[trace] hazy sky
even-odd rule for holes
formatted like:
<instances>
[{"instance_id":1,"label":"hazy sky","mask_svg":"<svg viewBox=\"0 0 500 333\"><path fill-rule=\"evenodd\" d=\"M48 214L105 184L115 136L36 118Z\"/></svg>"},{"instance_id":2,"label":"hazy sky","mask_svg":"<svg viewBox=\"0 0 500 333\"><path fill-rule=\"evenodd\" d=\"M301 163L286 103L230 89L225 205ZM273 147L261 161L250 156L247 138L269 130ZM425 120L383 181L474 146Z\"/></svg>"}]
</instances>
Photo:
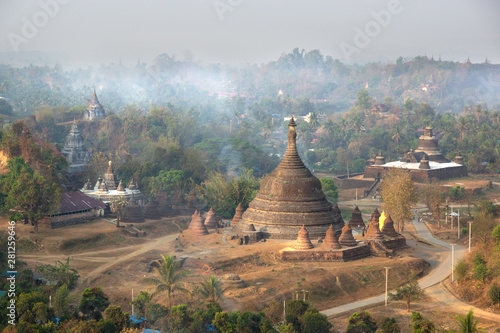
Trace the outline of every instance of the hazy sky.
<instances>
[{"instance_id":1,"label":"hazy sky","mask_svg":"<svg viewBox=\"0 0 500 333\"><path fill-rule=\"evenodd\" d=\"M95 64L121 61L125 64L134 64L139 59L148 63L160 53L176 54L181 59L190 51L195 60L233 64L266 62L277 59L284 52L289 52L296 47L307 50L318 49L323 53L346 62L393 61L399 56L432 55L437 59L440 55L445 60L464 61L469 55L472 62L483 62L486 56L494 63L500 63L500 0L425 0L343 1L309 0L209 0L205 1L131 0L0 0L0 52L25 51L37 50L52 54L62 54L81 64Z\"/></svg>"}]
</instances>

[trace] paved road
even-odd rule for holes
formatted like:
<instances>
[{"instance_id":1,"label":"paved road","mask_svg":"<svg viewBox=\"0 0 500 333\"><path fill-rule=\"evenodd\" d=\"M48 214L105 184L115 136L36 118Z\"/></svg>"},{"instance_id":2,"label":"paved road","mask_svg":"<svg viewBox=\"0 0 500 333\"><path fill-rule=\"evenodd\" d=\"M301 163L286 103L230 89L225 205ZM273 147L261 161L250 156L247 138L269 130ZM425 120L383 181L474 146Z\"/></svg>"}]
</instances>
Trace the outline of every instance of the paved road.
<instances>
[{"instance_id":1,"label":"paved road","mask_svg":"<svg viewBox=\"0 0 500 333\"><path fill-rule=\"evenodd\" d=\"M421 238L428 242L436 245L442 248L435 252L442 252L442 254L446 254L446 252L450 252L446 257L437 267L432 270L430 274L420 280L419 283L420 287L424 289L436 285L449 276L451 273L451 245L435 238L432 235L425 225L426 224L413 221L415 222L413 224L417 232ZM347 304L321 311L321 313L330 316L348 312L352 312L360 309L361 308L385 302L385 294L383 294L378 296ZM455 262L465 254L465 248L459 246L455 246Z\"/></svg>"}]
</instances>

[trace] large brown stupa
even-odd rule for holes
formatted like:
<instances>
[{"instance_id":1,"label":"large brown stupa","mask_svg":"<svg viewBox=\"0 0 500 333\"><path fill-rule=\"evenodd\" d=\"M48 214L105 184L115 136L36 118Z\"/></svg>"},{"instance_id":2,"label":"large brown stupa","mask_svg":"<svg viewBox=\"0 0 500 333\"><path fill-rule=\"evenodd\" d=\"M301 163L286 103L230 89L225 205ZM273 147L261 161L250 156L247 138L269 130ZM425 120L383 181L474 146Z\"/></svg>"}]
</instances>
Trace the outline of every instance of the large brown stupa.
<instances>
[{"instance_id":1,"label":"large brown stupa","mask_svg":"<svg viewBox=\"0 0 500 333\"><path fill-rule=\"evenodd\" d=\"M333 224L335 230L341 230L343 225L341 216L332 209L332 205L327 201L322 189L319 179L312 175L303 163L297 151L296 142L296 125L292 116L289 124L288 137L288 146L284 157L280 164L261 183L260 190L243 215L235 231L242 230L246 224L253 224L256 230L261 232L264 238L295 239L298 232L304 224L312 238L324 237L329 226Z\"/></svg>"}]
</instances>

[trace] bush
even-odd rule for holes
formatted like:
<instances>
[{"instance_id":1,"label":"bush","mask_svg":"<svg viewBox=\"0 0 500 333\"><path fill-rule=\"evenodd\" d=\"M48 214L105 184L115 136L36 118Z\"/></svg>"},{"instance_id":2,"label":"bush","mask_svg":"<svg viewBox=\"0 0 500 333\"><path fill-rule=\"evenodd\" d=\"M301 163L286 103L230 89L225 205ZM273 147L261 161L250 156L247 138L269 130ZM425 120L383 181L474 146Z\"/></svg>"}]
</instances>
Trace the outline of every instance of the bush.
<instances>
[{"instance_id":1,"label":"bush","mask_svg":"<svg viewBox=\"0 0 500 333\"><path fill-rule=\"evenodd\" d=\"M493 240L494 238L496 242L500 244L500 225L497 225L493 230L492 234Z\"/></svg>"},{"instance_id":2,"label":"bush","mask_svg":"<svg viewBox=\"0 0 500 333\"><path fill-rule=\"evenodd\" d=\"M500 302L500 286L499 286L496 284L492 284L488 292L488 295L490 299L493 304L499 304Z\"/></svg>"},{"instance_id":3,"label":"bush","mask_svg":"<svg viewBox=\"0 0 500 333\"><path fill-rule=\"evenodd\" d=\"M466 277L469 271L470 267L469 265L464 258L461 258L458 262L455 267L455 273L458 279L460 280Z\"/></svg>"},{"instance_id":4,"label":"bush","mask_svg":"<svg viewBox=\"0 0 500 333\"><path fill-rule=\"evenodd\" d=\"M396 319L394 318L385 317L382 321L380 328L377 332L384 333L398 333L401 331Z\"/></svg>"},{"instance_id":5,"label":"bush","mask_svg":"<svg viewBox=\"0 0 500 333\"><path fill-rule=\"evenodd\" d=\"M372 320L370 313L366 311L362 313L357 312L352 314L348 321L348 325L346 329L345 333L357 333L359 332L372 333L376 332L377 328L377 324Z\"/></svg>"},{"instance_id":6,"label":"bush","mask_svg":"<svg viewBox=\"0 0 500 333\"><path fill-rule=\"evenodd\" d=\"M460 200L464 198L465 196L465 187L462 187L457 185L455 188L450 188L449 193L450 197L455 200Z\"/></svg>"},{"instance_id":7,"label":"bush","mask_svg":"<svg viewBox=\"0 0 500 333\"><path fill-rule=\"evenodd\" d=\"M489 272L488 268L484 259L480 254L476 254L474 258L473 257L474 270L473 268L474 273L473 274L475 279L484 282L487 277L489 276Z\"/></svg>"}]
</instances>

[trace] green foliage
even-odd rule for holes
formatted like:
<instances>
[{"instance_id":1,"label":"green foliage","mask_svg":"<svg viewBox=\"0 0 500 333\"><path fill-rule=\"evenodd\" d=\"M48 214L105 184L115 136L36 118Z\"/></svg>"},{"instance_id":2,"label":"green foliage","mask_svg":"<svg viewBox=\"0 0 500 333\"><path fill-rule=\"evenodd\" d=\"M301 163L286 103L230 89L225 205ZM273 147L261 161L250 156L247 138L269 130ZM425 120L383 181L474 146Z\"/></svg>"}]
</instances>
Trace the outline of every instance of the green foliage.
<instances>
[{"instance_id":1,"label":"green foliage","mask_svg":"<svg viewBox=\"0 0 500 333\"><path fill-rule=\"evenodd\" d=\"M120 331L128 327L129 325L129 315L126 313L122 311L121 307L120 307L116 305L110 305L104 312L106 319L112 322L117 330Z\"/></svg>"},{"instance_id":2,"label":"green foliage","mask_svg":"<svg viewBox=\"0 0 500 333\"><path fill-rule=\"evenodd\" d=\"M217 171L213 171L209 173L207 180L197 187L200 194L208 203L208 205L214 209L216 213L225 218L229 218L233 216L239 203L242 203L244 208L248 207L249 202L256 196L260 187L260 181L253 175L253 171L244 169L238 177L229 177Z\"/></svg>"},{"instance_id":3,"label":"green foliage","mask_svg":"<svg viewBox=\"0 0 500 333\"><path fill-rule=\"evenodd\" d=\"M470 267L465 258L461 258L455 266L455 274L458 280L459 279L460 280L466 277L469 271Z\"/></svg>"},{"instance_id":4,"label":"green foliage","mask_svg":"<svg viewBox=\"0 0 500 333\"><path fill-rule=\"evenodd\" d=\"M78 306L79 310L89 319L98 319L102 318L102 312L108 307L110 303L108 297L104 293L100 287L94 287L85 289L82 293L82 296Z\"/></svg>"},{"instance_id":5,"label":"green foliage","mask_svg":"<svg viewBox=\"0 0 500 333\"><path fill-rule=\"evenodd\" d=\"M7 115L13 115L13 108L12 106L5 98L1 97L0 98L0 114Z\"/></svg>"},{"instance_id":6,"label":"green foliage","mask_svg":"<svg viewBox=\"0 0 500 333\"><path fill-rule=\"evenodd\" d=\"M481 329L477 328L477 323L478 325L479 320L474 320L473 311L471 310L470 309L466 317L457 316L456 318L459 326L458 333L474 333L482 331Z\"/></svg>"},{"instance_id":7,"label":"green foliage","mask_svg":"<svg viewBox=\"0 0 500 333\"><path fill-rule=\"evenodd\" d=\"M500 225L497 225L493 230L492 235L493 239L500 245Z\"/></svg>"},{"instance_id":8,"label":"green foliage","mask_svg":"<svg viewBox=\"0 0 500 333\"><path fill-rule=\"evenodd\" d=\"M328 322L326 315L320 314L316 309L312 310L307 310L302 317L301 320L303 324L302 332L305 333L330 332L330 328L333 326Z\"/></svg>"},{"instance_id":9,"label":"green foliage","mask_svg":"<svg viewBox=\"0 0 500 333\"><path fill-rule=\"evenodd\" d=\"M135 311L139 317L143 317L148 319L148 312L150 305L150 304L152 297L148 292L144 291L140 291L139 295L136 297L134 299L131 303L134 307Z\"/></svg>"},{"instance_id":10,"label":"green foliage","mask_svg":"<svg viewBox=\"0 0 500 333\"><path fill-rule=\"evenodd\" d=\"M39 291L32 291L28 293L21 293L18 297L16 304L17 315L19 322L23 321L29 323L35 324L38 319L42 319L46 321L47 317L52 317L53 312L48 307L49 298L45 296Z\"/></svg>"},{"instance_id":11,"label":"green foliage","mask_svg":"<svg viewBox=\"0 0 500 333\"><path fill-rule=\"evenodd\" d=\"M174 255L169 255L166 257L162 254L161 259L157 266L153 268L158 275L158 278L145 279L145 282L153 284L157 287L153 295L158 293L165 292L168 305L170 310L172 306L172 297L176 290L183 292L187 292L187 290L182 287L182 280L186 277L187 271L181 270L179 262L175 260Z\"/></svg>"},{"instance_id":12,"label":"green foliage","mask_svg":"<svg viewBox=\"0 0 500 333\"><path fill-rule=\"evenodd\" d=\"M67 285L70 290L74 288L79 277L78 272L74 269L70 267L70 260L69 256L65 262L58 261L53 265L43 265L37 266L38 271L43 274L47 275L48 278L52 280L57 280L58 282L57 286Z\"/></svg>"},{"instance_id":13,"label":"green foliage","mask_svg":"<svg viewBox=\"0 0 500 333\"><path fill-rule=\"evenodd\" d=\"M305 313L309 306L309 304L301 300L291 300L286 303L286 323L290 323L294 325L294 329L298 332L302 331L301 330L301 326L300 317Z\"/></svg>"},{"instance_id":14,"label":"green foliage","mask_svg":"<svg viewBox=\"0 0 500 333\"><path fill-rule=\"evenodd\" d=\"M465 198L465 187L457 185L458 186L450 188L449 192L449 196L453 199L456 200L460 200L464 198Z\"/></svg>"},{"instance_id":15,"label":"green foliage","mask_svg":"<svg viewBox=\"0 0 500 333\"><path fill-rule=\"evenodd\" d=\"M406 303L408 313L410 310L410 305L412 301L420 299L424 295L424 291L419 286L417 281L413 278L410 281L410 282L400 287L396 288L396 294L389 293L390 298L396 300L402 300Z\"/></svg>"},{"instance_id":16,"label":"green foliage","mask_svg":"<svg viewBox=\"0 0 500 333\"><path fill-rule=\"evenodd\" d=\"M324 193L327 198L327 200L333 203L337 202L339 194L338 193L337 188L334 183L334 180L330 178L321 178L320 181L321 181L322 189Z\"/></svg>"},{"instance_id":17,"label":"green foliage","mask_svg":"<svg viewBox=\"0 0 500 333\"><path fill-rule=\"evenodd\" d=\"M55 212L59 203L61 189L55 182L38 172L31 169L22 158L16 158L8 160L8 166L9 172L0 178L0 189L3 194L7 196L6 201L6 208L12 208L17 207L35 226L35 231L38 232L38 221L48 215Z\"/></svg>"},{"instance_id":18,"label":"green foliage","mask_svg":"<svg viewBox=\"0 0 500 333\"><path fill-rule=\"evenodd\" d=\"M372 319L370 314L366 311L361 313L356 312L351 315L348 321L348 325L346 329L345 333L375 333L378 327L375 321Z\"/></svg>"},{"instance_id":19,"label":"green foliage","mask_svg":"<svg viewBox=\"0 0 500 333\"><path fill-rule=\"evenodd\" d=\"M177 332L189 328L190 324L191 324L192 320L188 312L187 305L183 304L184 305L173 306L171 310L170 317L170 323L172 330L172 331Z\"/></svg>"},{"instance_id":20,"label":"green foliage","mask_svg":"<svg viewBox=\"0 0 500 333\"><path fill-rule=\"evenodd\" d=\"M236 312L226 313L228 312L218 312L215 316L212 325L218 329L221 333L233 333L237 332L237 323L238 313Z\"/></svg>"},{"instance_id":21,"label":"green foliage","mask_svg":"<svg viewBox=\"0 0 500 333\"><path fill-rule=\"evenodd\" d=\"M433 333L436 331L435 326L432 322L428 320L423 318L420 313L416 312L412 312L411 318L412 324L412 333Z\"/></svg>"},{"instance_id":22,"label":"green foliage","mask_svg":"<svg viewBox=\"0 0 500 333\"><path fill-rule=\"evenodd\" d=\"M200 283L199 293L210 303L217 303L222 297L225 291L223 287L222 282L214 275L210 275L208 279Z\"/></svg>"},{"instance_id":23,"label":"green foliage","mask_svg":"<svg viewBox=\"0 0 500 333\"><path fill-rule=\"evenodd\" d=\"M381 333L398 333L402 331L397 323L397 320L394 318L385 317L382 321L380 327L380 329L376 332Z\"/></svg>"},{"instance_id":24,"label":"green foliage","mask_svg":"<svg viewBox=\"0 0 500 333\"><path fill-rule=\"evenodd\" d=\"M480 280L481 282L485 282L486 278L489 277L490 273L488 267L487 268L487 263L481 254L477 253L473 259L473 275L476 280Z\"/></svg>"},{"instance_id":25,"label":"green foliage","mask_svg":"<svg viewBox=\"0 0 500 333\"><path fill-rule=\"evenodd\" d=\"M71 305L70 305L72 300L70 296L69 290L66 284L64 284L57 289L54 299L54 309L56 316L60 318L67 318L71 310Z\"/></svg>"},{"instance_id":26,"label":"green foliage","mask_svg":"<svg viewBox=\"0 0 500 333\"><path fill-rule=\"evenodd\" d=\"M489 289L488 292L488 296L493 304L499 304L500 302L500 286L496 284L492 284Z\"/></svg>"}]
</instances>

